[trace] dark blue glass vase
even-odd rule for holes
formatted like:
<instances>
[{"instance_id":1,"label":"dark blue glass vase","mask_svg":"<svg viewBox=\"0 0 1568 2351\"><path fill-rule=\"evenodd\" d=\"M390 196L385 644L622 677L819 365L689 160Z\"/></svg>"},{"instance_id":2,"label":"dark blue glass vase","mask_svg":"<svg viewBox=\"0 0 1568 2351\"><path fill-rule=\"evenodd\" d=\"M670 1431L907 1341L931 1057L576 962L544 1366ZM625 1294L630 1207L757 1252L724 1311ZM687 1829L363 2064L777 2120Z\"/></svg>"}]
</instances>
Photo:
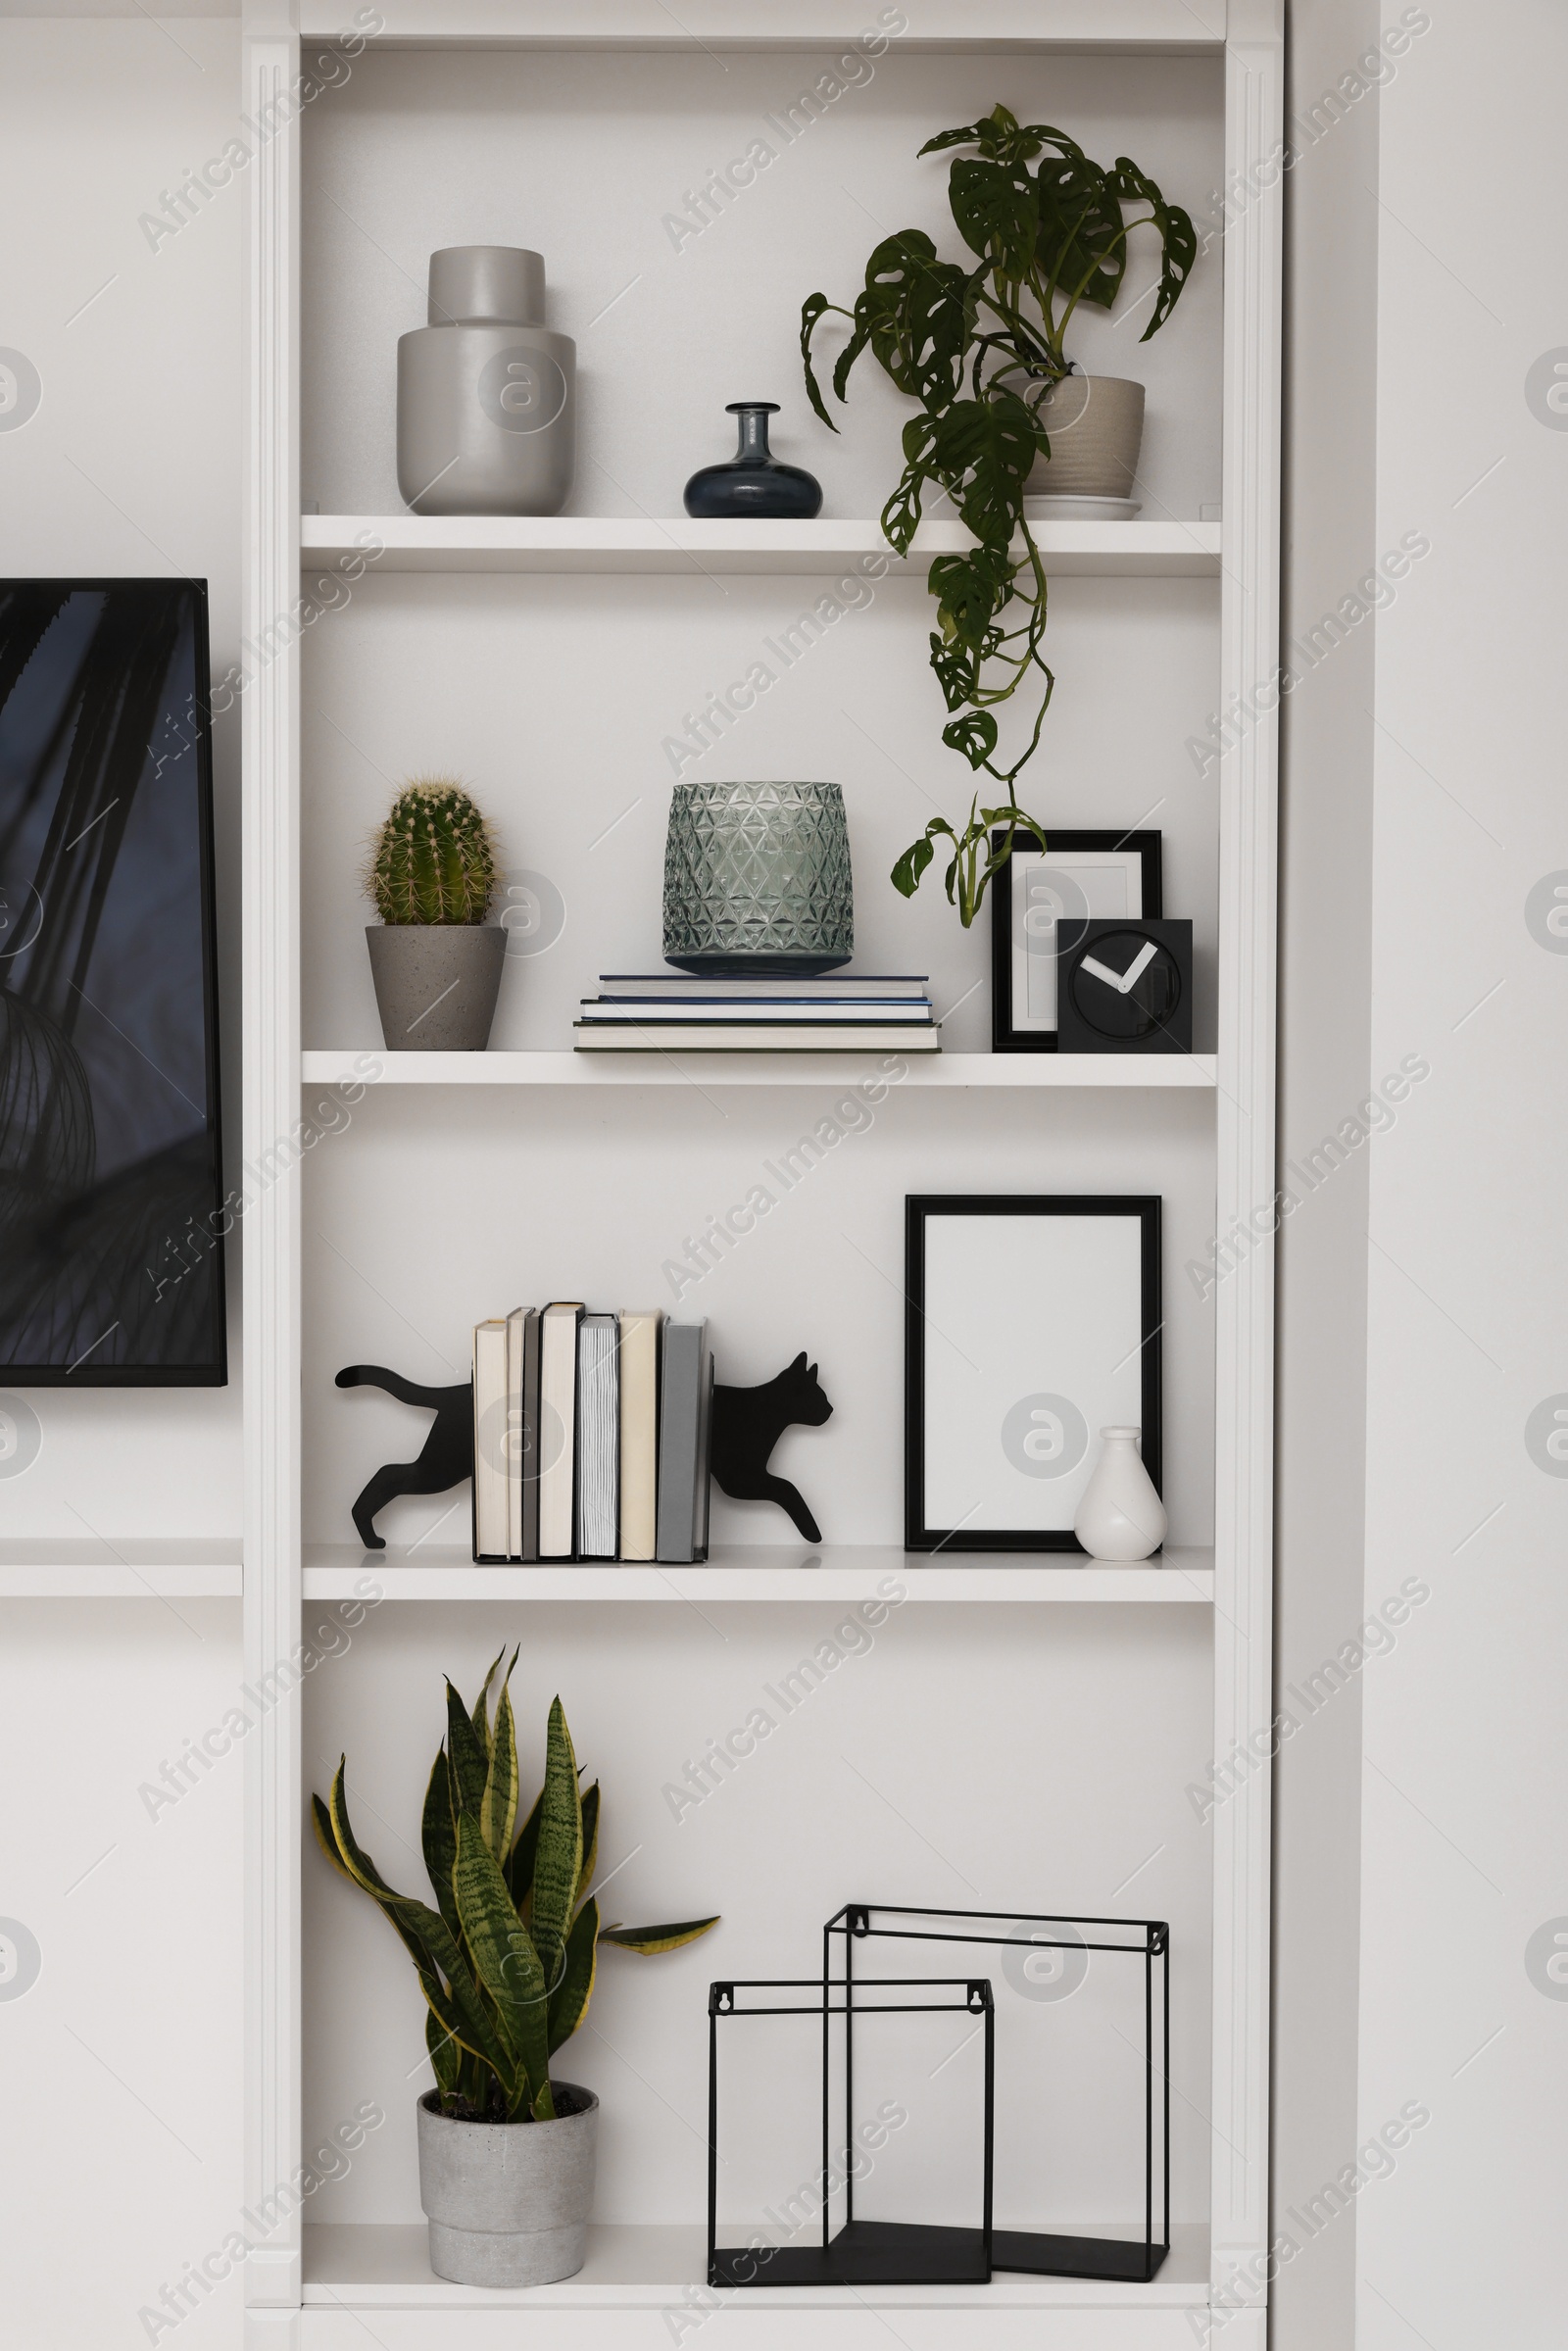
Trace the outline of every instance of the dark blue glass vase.
<instances>
[{"instance_id":1,"label":"dark blue glass vase","mask_svg":"<svg viewBox=\"0 0 1568 2351\"><path fill-rule=\"evenodd\" d=\"M805 470L780 463L769 452L767 417L778 412L778 404L766 402L730 403L725 412L739 418L739 445L734 460L702 468L687 482L683 499L687 514L696 518L813 518L821 512L822 492L819 483Z\"/></svg>"}]
</instances>

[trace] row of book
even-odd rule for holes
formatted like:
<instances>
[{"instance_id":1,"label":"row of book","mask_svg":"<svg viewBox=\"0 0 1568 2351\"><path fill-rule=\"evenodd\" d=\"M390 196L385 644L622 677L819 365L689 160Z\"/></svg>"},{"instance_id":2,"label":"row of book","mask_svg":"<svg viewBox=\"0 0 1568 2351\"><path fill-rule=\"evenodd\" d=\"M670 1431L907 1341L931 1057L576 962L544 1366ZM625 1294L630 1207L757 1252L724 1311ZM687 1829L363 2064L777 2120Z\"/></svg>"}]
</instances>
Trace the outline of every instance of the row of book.
<instances>
[{"instance_id":1,"label":"row of book","mask_svg":"<svg viewBox=\"0 0 1568 2351\"><path fill-rule=\"evenodd\" d=\"M473 1548L476 1561L585 1559L690 1562L707 1557L709 1470L713 1376L706 1320L675 1322L659 1310L593 1313L580 1302L557 1302L479 1323L473 1332Z\"/></svg>"},{"instance_id":2,"label":"row of book","mask_svg":"<svg viewBox=\"0 0 1568 2351\"><path fill-rule=\"evenodd\" d=\"M601 995L582 1001L575 1028L576 1051L940 1052L940 1035L924 975L848 975L836 972L817 978L692 977L666 972L649 975L601 975Z\"/></svg>"}]
</instances>

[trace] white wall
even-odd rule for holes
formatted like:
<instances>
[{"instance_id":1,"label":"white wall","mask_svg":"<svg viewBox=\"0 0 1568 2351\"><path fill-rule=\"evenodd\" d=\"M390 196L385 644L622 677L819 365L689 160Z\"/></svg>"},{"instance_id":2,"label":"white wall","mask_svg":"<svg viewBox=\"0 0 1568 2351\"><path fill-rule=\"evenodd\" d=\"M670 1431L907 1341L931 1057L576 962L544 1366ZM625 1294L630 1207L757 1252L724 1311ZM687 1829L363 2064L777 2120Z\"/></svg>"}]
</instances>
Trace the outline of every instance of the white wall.
<instances>
[{"instance_id":1,"label":"white wall","mask_svg":"<svg viewBox=\"0 0 1568 2351\"><path fill-rule=\"evenodd\" d=\"M0 1913L26 1926L40 1949L39 1976L23 1996L0 1999L0 2067L8 2124L0 2138L0 2304L6 2340L32 2351L126 2351L149 2340L137 2314L236 2227L240 2184L240 1759L230 1755L170 1805L138 1793L233 1704L241 1676L238 1603L126 1602L0 1602ZM0 341L28 355L42 378L42 403L29 423L0 435L0 491L7 573L194 574L210 581L216 669L237 650L240 419L239 190L153 252L137 216L226 136L237 109L237 26L145 18L111 24L6 22L0 28L0 208L6 224ZM32 1392L44 1445L25 1475L0 1484L0 1534L86 1539L87 1534L239 1533L238 1388L212 1392ZM237 1035L237 724L227 720L216 740L224 1035ZM239 2288L230 2282L181 2325L176 2340L199 2351L239 2342Z\"/></svg>"},{"instance_id":2,"label":"white wall","mask_svg":"<svg viewBox=\"0 0 1568 2351\"><path fill-rule=\"evenodd\" d=\"M1374 1144L1369 1234L1367 1599L1376 1600L1413 1573L1433 1592L1393 1653L1366 1669L1360 2114L1362 2139L1410 2100L1432 2112L1389 2177L1358 2196L1361 2351L1560 2340L1564 2319L1558 2230L1568 2174L1561 2122L1568 2078L1568 2006L1536 1939L1568 1917L1562 1798L1568 1756L1564 1466L1528 1441L1534 1413L1568 1389L1562 1305L1568 1262L1561 1212L1565 959L1535 911L1540 883L1568 866L1562 771L1568 415L1544 403L1553 356L1568 363L1561 93L1568 72L1568 20L1550 0L1525 0L1502 14L1481 0L1446 0L1381 106L1379 540L1423 529L1433 552L1378 626L1373 1070L1415 1048L1433 1067L1396 1130Z\"/></svg>"}]
</instances>

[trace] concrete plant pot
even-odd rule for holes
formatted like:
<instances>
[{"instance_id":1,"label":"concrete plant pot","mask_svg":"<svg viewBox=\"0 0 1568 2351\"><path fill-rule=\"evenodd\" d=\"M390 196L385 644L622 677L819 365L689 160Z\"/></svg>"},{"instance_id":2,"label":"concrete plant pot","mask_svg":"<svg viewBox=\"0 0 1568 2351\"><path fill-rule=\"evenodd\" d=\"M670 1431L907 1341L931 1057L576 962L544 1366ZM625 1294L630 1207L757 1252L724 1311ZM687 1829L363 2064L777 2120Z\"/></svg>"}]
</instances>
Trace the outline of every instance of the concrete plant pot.
<instances>
[{"instance_id":1,"label":"concrete plant pot","mask_svg":"<svg viewBox=\"0 0 1568 2351\"><path fill-rule=\"evenodd\" d=\"M426 2092L416 2107L421 2205L428 2219L430 2266L437 2276L457 2283L492 2287L543 2285L575 2275L585 2262L587 2226L594 2193L598 2098L576 2085L557 2082L554 2094L576 2109L552 2121L496 2125L448 2119L439 2112L439 2093Z\"/></svg>"},{"instance_id":2,"label":"concrete plant pot","mask_svg":"<svg viewBox=\"0 0 1568 2351\"><path fill-rule=\"evenodd\" d=\"M1110 377L1072 375L1052 386L1039 410L1039 420L1050 438L1051 458L1037 460L1026 484L1026 495L1128 499L1133 491L1141 448L1146 394L1144 384Z\"/></svg>"},{"instance_id":3,"label":"concrete plant pot","mask_svg":"<svg viewBox=\"0 0 1568 2351\"><path fill-rule=\"evenodd\" d=\"M368 925L367 940L385 1044L390 1051L483 1051L488 1043L506 955L507 933L500 925Z\"/></svg>"}]
</instances>

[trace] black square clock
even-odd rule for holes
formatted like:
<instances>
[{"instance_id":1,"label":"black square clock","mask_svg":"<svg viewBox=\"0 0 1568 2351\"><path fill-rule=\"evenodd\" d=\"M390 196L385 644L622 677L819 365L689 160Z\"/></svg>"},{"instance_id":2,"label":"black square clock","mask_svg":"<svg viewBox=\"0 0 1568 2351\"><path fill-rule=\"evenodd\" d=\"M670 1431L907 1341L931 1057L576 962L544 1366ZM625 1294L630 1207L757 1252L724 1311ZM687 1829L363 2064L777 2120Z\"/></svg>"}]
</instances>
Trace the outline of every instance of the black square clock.
<instances>
[{"instance_id":1,"label":"black square clock","mask_svg":"<svg viewBox=\"0 0 1568 2351\"><path fill-rule=\"evenodd\" d=\"M1193 927L1190 920L1076 917L1058 921L1057 1052L1192 1053Z\"/></svg>"}]
</instances>

